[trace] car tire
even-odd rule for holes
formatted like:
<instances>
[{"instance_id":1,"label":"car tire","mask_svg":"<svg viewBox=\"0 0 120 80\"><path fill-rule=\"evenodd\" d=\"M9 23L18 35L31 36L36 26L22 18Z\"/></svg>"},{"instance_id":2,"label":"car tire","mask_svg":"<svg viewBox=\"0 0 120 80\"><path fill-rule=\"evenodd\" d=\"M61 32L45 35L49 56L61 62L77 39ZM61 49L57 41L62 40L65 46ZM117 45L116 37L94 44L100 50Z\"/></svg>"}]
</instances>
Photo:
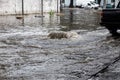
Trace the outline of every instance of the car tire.
<instances>
[{"instance_id":1,"label":"car tire","mask_svg":"<svg viewBox=\"0 0 120 80\"><path fill-rule=\"evenodd\" d=\"M117 28L113 26L106 26L106 27L110 33L110 34L114 35L118 35Z\"/></svg>"}]
</instances>

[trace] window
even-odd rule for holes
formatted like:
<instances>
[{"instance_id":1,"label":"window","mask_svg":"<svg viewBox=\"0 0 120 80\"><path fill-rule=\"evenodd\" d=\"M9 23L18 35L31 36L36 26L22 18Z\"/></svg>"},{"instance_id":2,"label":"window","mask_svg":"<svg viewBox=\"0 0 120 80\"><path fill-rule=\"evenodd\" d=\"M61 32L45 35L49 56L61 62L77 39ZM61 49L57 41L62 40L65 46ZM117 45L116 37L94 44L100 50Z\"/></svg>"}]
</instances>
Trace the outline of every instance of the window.
<instances>
[{"instance_id":1,"label":"window","mask_svg":"<svg viewBox=\"0 0 120 80\"><path fill-rule=\"evenodd\" d=\"M115 2L115 0L111 0L111 2Z\"/></svg>"}]
</instances>

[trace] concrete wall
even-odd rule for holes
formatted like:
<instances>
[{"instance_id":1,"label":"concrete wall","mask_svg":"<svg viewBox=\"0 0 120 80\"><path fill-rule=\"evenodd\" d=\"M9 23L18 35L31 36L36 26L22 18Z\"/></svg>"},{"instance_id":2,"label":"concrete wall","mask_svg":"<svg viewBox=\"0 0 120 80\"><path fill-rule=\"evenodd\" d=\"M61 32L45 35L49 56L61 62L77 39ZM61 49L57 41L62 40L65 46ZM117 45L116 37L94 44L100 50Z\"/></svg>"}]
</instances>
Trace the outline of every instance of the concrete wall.
<instances>
[{"instance_id":1,"label":"concrete wall","mask_svg":"<svg viewBox=\"0 0 120 80\"><path fill-rule=\"evenodd\" d=\"M15 14L21 14L22 12L22 0L0 0L0 15ZM24 12L27 13L40 13L41 11L41 0L24 0ZM50 10L57 11L57 0L43 0L43 8L44 12L49 12ZM58 6L60 7L60 0L58 0L59 4Z\"/></svg>"}]
</instances>

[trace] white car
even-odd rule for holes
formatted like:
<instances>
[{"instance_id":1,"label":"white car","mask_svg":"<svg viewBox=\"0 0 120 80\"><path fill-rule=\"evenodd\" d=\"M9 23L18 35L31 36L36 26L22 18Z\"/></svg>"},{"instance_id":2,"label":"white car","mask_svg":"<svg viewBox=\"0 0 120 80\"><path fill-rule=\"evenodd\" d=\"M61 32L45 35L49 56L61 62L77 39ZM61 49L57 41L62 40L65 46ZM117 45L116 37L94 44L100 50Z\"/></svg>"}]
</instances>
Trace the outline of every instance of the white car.
<instances>
[{"instance_id":1,"label":"white car","mask_svg":"<svg viewBox=\"0 0 120 80\"><path fill-rule=\"evenodd\" d=\"M98 9L99 5L94 2L91 1L85 5L85 8L91 8Z\"/></svg>"}]
</instances>

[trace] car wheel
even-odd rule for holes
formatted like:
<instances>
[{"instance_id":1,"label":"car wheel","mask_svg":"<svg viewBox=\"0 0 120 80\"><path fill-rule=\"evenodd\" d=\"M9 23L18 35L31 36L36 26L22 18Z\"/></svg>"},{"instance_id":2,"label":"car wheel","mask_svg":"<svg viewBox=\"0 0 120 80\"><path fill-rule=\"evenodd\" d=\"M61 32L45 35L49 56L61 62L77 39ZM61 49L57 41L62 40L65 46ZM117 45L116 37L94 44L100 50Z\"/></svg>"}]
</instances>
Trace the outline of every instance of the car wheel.
<instances>
[{"instance_id":1,"label":"car wheel","mask_svg":"<svg viewBox=\"0 0 120 80\"><path fill-rule=\"evenodd\" d=\"M117 28L112 26L113 27L109 26L106 26L106 27L112 35L118 35Z\"/></svg>"}]
</instances>

